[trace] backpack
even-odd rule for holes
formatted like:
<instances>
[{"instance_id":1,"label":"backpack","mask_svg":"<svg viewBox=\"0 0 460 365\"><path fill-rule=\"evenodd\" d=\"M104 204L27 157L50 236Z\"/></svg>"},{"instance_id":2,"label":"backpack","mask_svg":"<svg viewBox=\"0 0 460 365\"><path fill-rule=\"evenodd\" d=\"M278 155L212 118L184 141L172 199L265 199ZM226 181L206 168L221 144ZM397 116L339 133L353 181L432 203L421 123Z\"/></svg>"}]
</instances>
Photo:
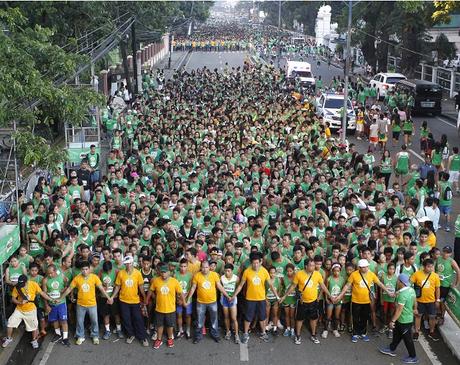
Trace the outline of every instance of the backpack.
<instances>
[{"instance_id":1,"label":"backpack","mask_svg":"<svg viewBox=\"0 0 460 365\"><path fill-rule=\"evenodd\" d=\"M453 194L452 190L450 186L446 186L446 187L443 194L443 200L448 201L452 200Z\"/></svg>"}]
</instances>

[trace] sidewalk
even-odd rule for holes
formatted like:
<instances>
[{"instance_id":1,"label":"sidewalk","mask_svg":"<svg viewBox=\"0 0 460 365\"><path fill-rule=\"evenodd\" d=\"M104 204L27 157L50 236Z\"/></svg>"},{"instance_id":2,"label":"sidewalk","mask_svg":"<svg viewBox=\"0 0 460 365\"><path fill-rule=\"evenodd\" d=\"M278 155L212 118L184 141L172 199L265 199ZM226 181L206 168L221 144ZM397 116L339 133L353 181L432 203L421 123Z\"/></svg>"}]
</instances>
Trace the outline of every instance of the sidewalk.
<instances>
[{"instance_id":1,"label":"sidewalk","mask_svg":"<svg viewBox=\"0 0 460 365\"><path fill-rule=\"evenodd\" d=\"M460 360L460 329L458 325L454 321L448 312L445 315L445 321L443 325L438 327L441 335L444 341L450 349L455 357Z\"/></svg>"}]
</instances>

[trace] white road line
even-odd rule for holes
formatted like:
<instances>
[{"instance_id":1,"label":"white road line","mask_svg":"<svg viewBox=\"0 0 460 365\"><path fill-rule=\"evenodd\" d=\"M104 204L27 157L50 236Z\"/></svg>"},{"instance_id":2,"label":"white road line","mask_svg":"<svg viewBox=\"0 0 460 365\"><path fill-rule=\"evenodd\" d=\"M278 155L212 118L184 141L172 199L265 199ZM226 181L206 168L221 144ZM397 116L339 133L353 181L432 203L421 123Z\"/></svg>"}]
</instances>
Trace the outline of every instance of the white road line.
<instances>
[{"instance_id":1,"label":"white road line","mask_svg":"<svg viewBox=\"0 0 460 365\"><path fill-rule=\"evenodd\" d=\"M432 365L442 365L442 364L439 360L436 354L432 351L431 347L428 342L425 338L423 334L420 334L419 341L418 341L425 352L430 361Z\"/></svg>"},{"instance_id":2,"label":"white road line","mask_svg":"<svg viewBox=\"0 0 460 365\"><path fill-rule=\"evenodd\" d=\"M436 118L436 119L445 124L455 129L456 129L456 128L455 124L449 122L441 118L437 117Z\"/></svg>"},{"instance_id":3,"label":"white road line","mask_svg":"<svg viewBox=\"0 0 460 365\"><path fill-rule=\"evenodd\" d=\"M411 149L409 149L409 153L410 152L415 156L422 161L424 161L424 158L419 154L413 150Z\"/></svg>"},{"instance_id":4,"label":"white road line","mask_svg":"<svg viewBox=\"0 0 460 365\"><path fill-rule=\"evenodd\" d=\"M248 362L249 360L248 349L248 345L240 342L239 346L240 348L240 362ZM42 365L41 363L40 365Z\"/></svg>"},{"instance_id":5,"label":"white road line","mask_svg":"<svg viewBox=\"0 0 460 365\"><path fill-rule=\"evenodd\" d=\"M40 362L39 361L39 365L46 365L47 362L50 356L52 351L55 344L55 342L51 342L53 341L49 342L44 354Z\"/></svg>"}]
</instances>

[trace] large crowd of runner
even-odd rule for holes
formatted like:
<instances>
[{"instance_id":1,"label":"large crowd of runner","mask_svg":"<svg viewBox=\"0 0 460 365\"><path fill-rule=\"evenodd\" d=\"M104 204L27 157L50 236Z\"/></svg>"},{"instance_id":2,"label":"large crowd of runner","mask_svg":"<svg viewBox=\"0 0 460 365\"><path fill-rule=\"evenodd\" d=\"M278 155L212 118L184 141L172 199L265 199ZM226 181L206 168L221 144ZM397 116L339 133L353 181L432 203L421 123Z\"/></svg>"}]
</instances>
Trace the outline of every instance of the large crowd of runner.
<instances>
[{"instance_id":1,"label":"large crowd of runner","mask_svg":"<svg viewBox=\"0 0 460 365\"><path fill-rule=\"evenodd\" d=\"M184 337L198 344L207 333L218 343L223 338L247 344L250 334L268 342L269 334L291 337L295 344L301 344L302 326L308 327L310 340L315 343L350 333L351 342L370 341L369 332L385 334L392 340L397 327L399 336L385 352L393 356L395 345L409 334L415 341L424 328L432 341L438 340L435 327L443 324L444 303L450 288L460 284L460 270L453 257L452 242L437 242L436 233L442 226L449 231L452 202L458 197L460 162L458 147L447 147L445 136L436 141L427 126L423 124L420 138L426 161L417 166L408 153L414 128L407 105L411 97L391 93L384 103L377 103L371 89L357 81L354 85L358 138L369 139L369 149L362 154L353 143L342 145L331 133L329 126L316 114L314 94L302 95L283 70L246 60L242 66L219 71L203 68L191 71L179 71L167 81L155 70L144 77L144 94L131 101L130 108L118 114L108 109L102 117L111 148L105 162L95 148L69 174L40 179L29 201L22 194L20 218L22 246L9 260L6 276L15 309L8 322L8 332L2 347L11 343L13 330L23 321L32 335L32 347L38 347L37 339L51 330L55 340L70 347L68 322L76 326L76 345L82 344L88 329L93 343L116 336L131 344L136 338L146 347L152 337L154 348L174 346L174 339ZM230 31L215 39L251 43L243 34L232 39ZM390 143L402 147L393 157L385 146ZM334 78L330 88L340 90L343 80ZM456 220L455 238L460 240L460 220ZM202 35L196 38L181 42L202 42ZM408 360L416 359L413 345ZM87 313L91 328L84 328Z\"/></svg>"}]
</instances>

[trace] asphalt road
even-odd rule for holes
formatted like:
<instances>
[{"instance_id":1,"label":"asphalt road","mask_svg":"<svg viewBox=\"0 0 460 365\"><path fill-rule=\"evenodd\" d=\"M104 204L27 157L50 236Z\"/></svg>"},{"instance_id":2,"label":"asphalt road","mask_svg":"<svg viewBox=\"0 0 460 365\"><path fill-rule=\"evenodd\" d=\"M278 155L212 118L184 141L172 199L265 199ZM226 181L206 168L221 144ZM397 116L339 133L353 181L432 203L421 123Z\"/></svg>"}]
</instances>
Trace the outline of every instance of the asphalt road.
<instances>
[{"instance_id":1,"label":"asphalt road","mask_svg":"<svg viewBox=\"0 0 460 365\"><path fill-rule=\"evenodd\" d=\"M118 340L101 341L99 346L92 345L89 339L81 346L72 345L69 350L60 344L49 344L49 335L42 344L40 349L32 364L37 365L56 365L61 364L70 365L93 364L106 365L154 363L181 364L236 364L247 363L264 365L277 364L313 364L330 365L348 363L356 365L389 365L401 363L399 359L407 353L402 343L397 351L398 357L392 358L380 354L376 349L388 343L385 337L372 337L371 342L352 344L349 336L345 334L340 338L322 339L320 345L315 345L308 340L309 335L304 328L303 337L304 341L301 346L295 346L290 339L282 337L272 337L267 344L252 335L248 345L236 345L229 341L222 341L219 345L207 338L197 345L183 339L177 340L174 348L170 349L163 347L158 350L142 347L137 341L130 345ZM188 71L196 67L223 68L226 62L232 67L242 65L244 60L248 55L244 52L193 52L185 66ZM422 336L421 341L415 345L421 364L436 364L452 365L459 364L442 341L435 343L429 342ZM452 126L439 118L425 118L438 139L443 132L448 135L451 146L459 142ZM322 64L319 68L314 69L315 74L321 74L326 82L335 75L342 74L342 70ZM23 365L27 363L20 354L9 360L8 365ZM438 240L441 244L453 241L453 235L440 232ZM367 144L352 137L351 141L356 143L362 152L367 148ZM417 162L418 147L416 142L413 146L413 161ZM458 214L460 205L456 198L454 209ZM416 118L417 131L423 118ZM29 347L23 351L29 351ZM394 147L393 152L398 150Z\"/></svg>"}]
</instances>

